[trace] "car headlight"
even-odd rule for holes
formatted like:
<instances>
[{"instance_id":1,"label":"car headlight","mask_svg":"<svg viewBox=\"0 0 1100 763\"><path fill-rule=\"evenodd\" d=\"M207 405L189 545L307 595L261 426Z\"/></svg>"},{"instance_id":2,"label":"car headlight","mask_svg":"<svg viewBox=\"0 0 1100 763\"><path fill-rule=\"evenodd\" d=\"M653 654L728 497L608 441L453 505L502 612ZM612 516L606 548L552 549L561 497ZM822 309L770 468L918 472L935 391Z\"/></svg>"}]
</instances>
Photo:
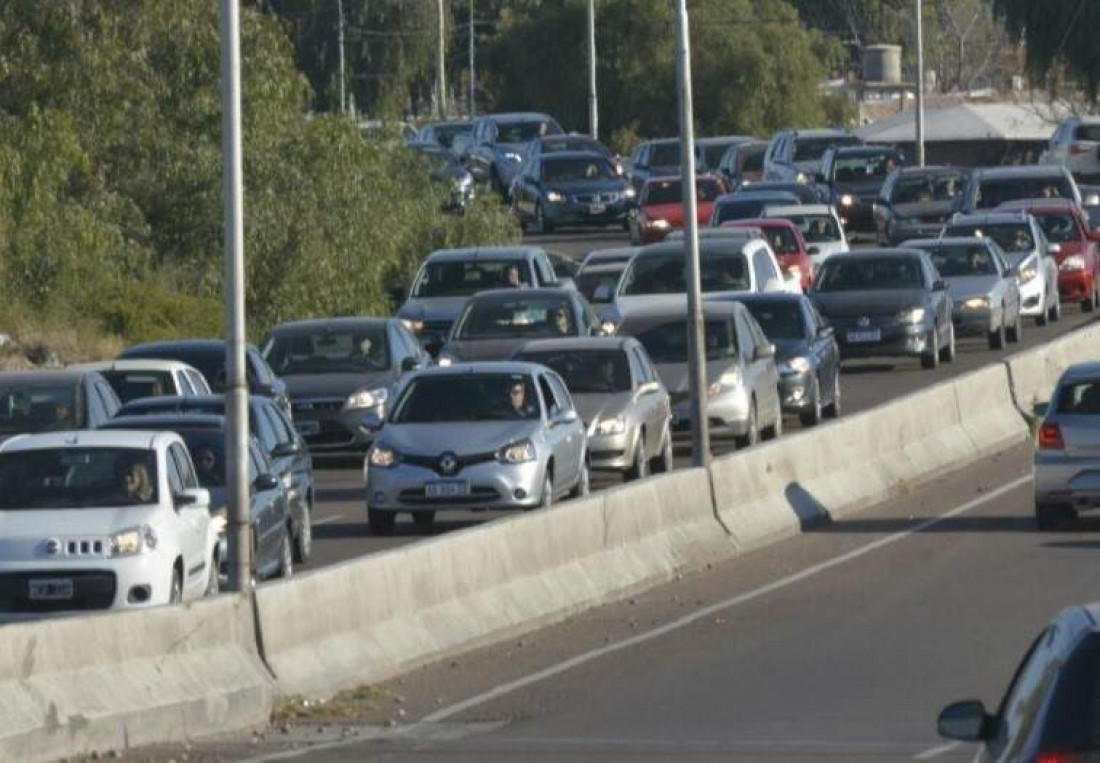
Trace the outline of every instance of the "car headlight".
<instances>
[{"instance_id":1,"label":"car headlight","mask_svg":"<svg viewBox=\"0 0 1100 763\"><path fill-rule=\"evenodd\" d=\"M785 273L789 278L801 280L802 276L802 271L800 267L796 265L789 267L785 269Z\"/></svg>"},{"instance_id":2,"label":"car headlight","mask_svg":"<svg viewBox=\"0 0 1100 763\"><path fill-rule=\"evenodd\" d=\"M388 391L385 387L371 390L359 390L351 394L347 399L345 403L344 408L348 410L356 410L372 408L383 404L386 400L388 396Z\"/></svg>"},{"instance_id":3,"label":"car headlight","mask_svg":"<svg viewBox=\"0 0 1100 763\"><path fill-rule=\"evenodd\" d=\"M398 459L396 451L384 445L376 445L371 448L368 458L370 466L381 468L386 468L391 467L397 463Z\"/></svg>"},{"instance_id":4,"label":"car headlight","mask_svg":"<svg viewBox=\"0 0 1100 763\"><path fill-rule=\"evenodd\" d=\"M447 367L452 365L457 362L457 359L451 355L441 353L437 359L437 365L441 367Z\"/></svg>"},{"instance_id":5,"label":"car headlight","mask_svg":"<svg viewBox=\"0 0 1100 763\"><path fill-rule=\"evenodd\" d=\"M613 418L609 418L601 419L596 428L596 434L605 436L622 434L626 429L625 419L621 414Z\"/></svg>"},{"instance_id":6,"label":"car headlight","mask_svg":"<svg viewBox=\"0 0 1100 763\"><path fill-rule=\"evenodd\" d=\"M800 184L808 184L810 181L810 176L804 172L799 171L795 177L795 181Z\"/></svg>"},{"instance_id":7,"label":"car headlight","mask_svg":"<svg viewBox=\"0 0 1100 763\"><path fill-rule=\"evenodd\" d=\"M546 196L547 194L547 200L553 203L563 203L566 199L566 195L558 191L552 190L548 190Z\"/></svg>"},{"instance_id":8,"label":"car headlight","mask_svg":"<svg viewBox=\"0 0 1100 763\"><path fill-rule=\"evenodd\" d=\"M811 363L806 357L800 356L796 356L779 364L779 372L785 374L799 374L809 372L812 367Z\"/></svg>"},{"instance_id":9,"label":"car headlight","mask_svg":"<svg viewBox=\"0 0 1100 763\"><path fill-rule=\"evenodd\" d=\"M157 545L157 537L153 528L147 525L124 529L109 536L108 544L109 557L126 557L138 555L147 550L154 550Z\"/></svg>"},{"instance_id":10,"label":"car headlight","mask_svg":"<svg viewBox=\"0 0 1100 763\"><path fill-rule=\"evenodd\" d=\"M852 195L848 194L844 194L840 196L839 202L841 206L851 206L855 204L855 199Z\"/></svg>"},{"instance_id":11,"label":"car headlight","mask_svg":"<svg viewBox=\"0 0 1100 763\"><path fill-rule=\"evenodd\" d=\"M1073 255L1066 258L1060 265L1060 270L1065 271L1079 271L1085 269L1085 261L1083 255Z\"/></svg>"},{"instance_id":12,"label":"car headlight","mask_svg":"<svg viewBox=\"0 0 1100 763\"><path fill-rule=\"evenodd\" d=\"M522 157L518 153L512 152L506 152L504 155L504 159L509 162L515 163L519 163L522 161Z\"/></svg>"},{"instance_id":13,"label":"car headlight","mask_svg":"<svg viewBox=\"0 0 1100 763\"><path fill-rule=\"evenodd\" d=\"M632 187L628 187L623 190L622 195L624 199L634 199L636 196L636 190Z\"/></svg>"},{"instance_id":14,"label":"car headlight","mask_svg":"<svg viewBox=\"0 0 1100 763\"><path fill-rule=\"evenodd\" d=\"M1030 268L1022 269L1019 273L1019 283L1024 284L1028 283L1034 279L1037 275L1037 270L1033 267L1028 267Z\"/></svg>"},{"instance_id":15,"label":"car headlight","mask_svg":"<svg viewBox=\"0 0 1100 763\"><path fill-rule=\"evenodd\" d=\"M967 309L987 309L990 303L988 297L973 297L964 301L964 307Z\"/></svg>"},{"instance_id":16,"label":"car headlight","mask_svg":"<svg viewBox=\"0 0 1100 763\"><path fill-rule=\"evenodd\" d=\"M908 324L917 324L923 322L925 315L925 310L919 306L901 311L898 315L897 319L899 323Z\"/></svg>"},{"instance_id":17,"label":"car headlight","mask_svg":"<svg viewBox=\"0 0 1100 763\"><path fill-rule=\"evenodd\" d=\"M722 374L718 380L710 385L707 390L707 397L715 397L725 391L736 388L741 385L741 377L739 369L733 369Z\"/></svg>"},{"instance_id":18,"label":"car headlight","mask_svg":"<svg viewBox=\"0 0 1100 763\"><path fill-rule=\"evenodd\" d=\"M467 189L471 187L473 183L472 175L466 174L459 177L456 184L459 189L463 190Z\"/></svg>"},{"instance_id":19,"label":"car headlight","mask_svg":"<svg viewBox=\"0 0 1100 763\"><path fill-rule=\"evenodd\" d=\"M536 451L533 443L529 440L521 440L505 446L498 451L497 456L498 461L505 464L518 464L530 462L536 460Z\"/></svg>"},{"instance_id":20,"label":"car headlight","mask_svg":"<svg viewBox=\"0 0 1100 763\"><path fill-rule=\"evenodd\" d=\"M601 323L601 331L604 336L614 336L617 330L617 325L612 321L606 320Z\"/></svg>"},{"instance_id":21,"label":"car headlight","mask_svg":"<svg viewBox=\"0 0 1100 763\"><path fill-rule=\"evenodd\" d=\"M408 330L414 333L418 333L424 329L424 323L422 320L408 319L402 319L402 322Z\"/></svg>"},{"instance_id":22,"label":"car headlight","mask_svg":"<svg viewBox=\"0 0 1100 763\"><path fill-rule=\"evenodd\" d=\"M647 227L661 230L665 230L671 227L670 223L666 220L662 218L654 218L656 219L647 220L645 224Z\"/></svg>"}]
</instances>

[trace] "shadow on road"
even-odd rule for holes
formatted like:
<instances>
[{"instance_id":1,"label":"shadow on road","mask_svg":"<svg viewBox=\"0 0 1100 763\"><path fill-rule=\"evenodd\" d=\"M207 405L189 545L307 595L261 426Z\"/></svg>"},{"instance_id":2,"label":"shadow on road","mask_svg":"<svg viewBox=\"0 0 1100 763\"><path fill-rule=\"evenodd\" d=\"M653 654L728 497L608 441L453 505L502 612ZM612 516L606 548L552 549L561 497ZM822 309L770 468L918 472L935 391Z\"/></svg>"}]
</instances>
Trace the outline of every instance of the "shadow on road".
<instances>
[{"instance_id":1,"label":"shadow on road","mask_svg":"<svg viewBox=\"0 0 1100 763\"><path fill-rule=\"evenodd\" d=\"M365 490L362 485L350 488L316 488L316 500L320 502L361 502L365 500Z\"/></svg>"}]
</instances>

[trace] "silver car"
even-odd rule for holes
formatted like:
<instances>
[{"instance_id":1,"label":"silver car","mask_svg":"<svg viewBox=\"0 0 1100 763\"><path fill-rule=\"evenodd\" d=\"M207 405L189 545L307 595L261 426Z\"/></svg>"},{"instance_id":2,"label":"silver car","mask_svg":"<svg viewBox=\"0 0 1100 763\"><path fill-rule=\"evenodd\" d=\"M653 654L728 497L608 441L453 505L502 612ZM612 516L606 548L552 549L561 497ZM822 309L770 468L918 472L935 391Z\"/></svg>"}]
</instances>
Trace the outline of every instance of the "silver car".
<instances>
[{"instance_id":1,"label":"silver car","mask_svg":"<svg viewBox=\"0 0 1100 763\"><path fill-rule=\"evenodd\" d=\"M1063 373L1056 386L1044 419L1039 427L1034 462L1035 515L1039 530L1055 529L1061 522L1075 520L1078 512L1100 508L1100 363L1092 362L1072 366Z\"/></svg>"},{"instance_id":2,"label":"silver car","mask_svg":"<svg viewBox=\"0 0 1100 763\"><path fill-rule=\"evenodd\" d=\"M707 397L706 414L712 430L717 427L734 436L739 447L754 445L762 433L770 439L782 433L782 415L779 391L779 375L774 357L776 350L747 309L740 303L713 302L704 304ZM622 324L619 334L635 336L646 349L662 381L671 394L674 430L689 430L691 426L688 369L687 325L685 303L676 306L664 305L634 311Z\"/></svg>"},{"instance_id":3,"label":"silver car","mask_svg":"<svg viewBox=\"0 0 1100 763\"><path fill-rule=\"evenodd\" d=\"M652 471L665 472L673 469L673 447L670 421L671 413L670 398L643 346L635 339L628 337L541 340L528 343L516 354L516 359L541 364L554 370L564 379L587 430L590 469L622 472L627 479L643 478Z\"/></svg>"},{"instance_id":4,"label":"silver car","mask_svg":"<svg viewBox=\"0 0 1100 763\"><path fill-rule=\"evenodd\" d=\"M586 431L562 378L543 366L518 362L467 363L411 373L397 391L388 419L370 422L378 434L365 462L366 508L371 533L385 535L393 533L397 513L409 512L418 525L430 525L437 510L488 509L528 509L548 506L561 497L587 495L589 483Z\"/></svg>"}]
</instances>

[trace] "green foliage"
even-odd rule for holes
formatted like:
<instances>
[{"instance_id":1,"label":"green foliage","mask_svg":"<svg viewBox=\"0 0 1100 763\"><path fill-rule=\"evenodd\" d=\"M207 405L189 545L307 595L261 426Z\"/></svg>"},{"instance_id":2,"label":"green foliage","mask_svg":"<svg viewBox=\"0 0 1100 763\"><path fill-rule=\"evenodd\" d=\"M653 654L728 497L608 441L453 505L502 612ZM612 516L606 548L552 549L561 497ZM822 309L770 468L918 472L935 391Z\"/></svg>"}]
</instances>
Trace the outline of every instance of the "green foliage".
<instances>
[{"instance_id":1,"label":"green foliage","mask_svg":"<svg viewBox=\"0 0 1100 763\"><path fill-rule=\"evenodd\" d=\"M1026 43L1026 62L1028 70L1033 79L1053 88L1058 86L1060 76L1081 87L1091 100L1095 101L1100 93L1100 48L1096 44L1095 30L1100 23L1100 2L1096 0L1083 0L1072 2L1035 2L1031 0L993 0L994 13L1005 21L1012 39Z\"/></svg>"}]
</instances>

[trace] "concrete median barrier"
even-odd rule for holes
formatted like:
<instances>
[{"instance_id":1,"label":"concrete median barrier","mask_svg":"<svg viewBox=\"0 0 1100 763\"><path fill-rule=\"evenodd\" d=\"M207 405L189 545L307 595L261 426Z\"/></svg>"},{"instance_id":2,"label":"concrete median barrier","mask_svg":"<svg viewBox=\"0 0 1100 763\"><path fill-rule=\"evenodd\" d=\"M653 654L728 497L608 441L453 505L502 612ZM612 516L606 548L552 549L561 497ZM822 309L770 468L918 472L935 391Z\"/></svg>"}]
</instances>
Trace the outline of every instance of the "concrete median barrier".
<instances>
[{"instance_id":1,"label":"concrete median barrier","mask_svg":"<svg viewBox=\"0 0 1100 763\"><path fill-rule=\"evenodd\" d=\"M330 692L350 685L380 681L424 663L516 633L536 628L670 579L678 573L730 553L728 538L715 520L707 471L695 468L628 485L542 511L521 514L262 587L257 592L259 620L267 659L283 692L312 694Z\"/></svg>"},{"instance_id":2,"label":"concrete median barrier","mask_svg":"<svg viewBox=\"0 0 1100 763\"><path fill-rule=\"evenodd\" d=\"M252 608L247 599L226 596L185 606L0 626L0 760L12 761L56 759L163 742L175 742L263 725L269 720L274 686L257 653Z\"/></svg>"},{"instance_id":3,"label":"concrete median barrier","mask_svg":"<svg viewBox=\"0 0 1100 763\"><path fill-rule=\"evenodd\" d=\"M1021 412L1028 416L1033 416L1037 405L1048 402L1054 385L1065 369L1071 365L1092 360L1100 360L1100 326L1092 325L1070 333L1045 345L1009 356L1005 361L1009 374L1014 397Z\"/></svg>"}]
</instances>

